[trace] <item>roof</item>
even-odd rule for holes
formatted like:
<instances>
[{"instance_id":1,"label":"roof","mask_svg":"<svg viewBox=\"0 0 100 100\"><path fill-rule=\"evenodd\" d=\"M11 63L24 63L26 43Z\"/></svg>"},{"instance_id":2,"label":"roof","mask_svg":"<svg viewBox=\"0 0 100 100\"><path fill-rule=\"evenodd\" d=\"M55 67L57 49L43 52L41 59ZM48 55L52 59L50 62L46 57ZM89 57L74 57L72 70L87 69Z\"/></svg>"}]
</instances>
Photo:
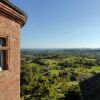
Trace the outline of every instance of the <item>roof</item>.
<instances>
[{"instance_id":1,"label":"roof","mask_svg":"<svg viewBox=\"0 0 100 100\"><path fill-rule=\"evenodd\" d=\"M19 8L13 4L8 0L0 0L0 2L1 2L14 10L20 14L26 17L26 21L27 20L27 16L26 13Z\"/></svg>"}]
</instances>

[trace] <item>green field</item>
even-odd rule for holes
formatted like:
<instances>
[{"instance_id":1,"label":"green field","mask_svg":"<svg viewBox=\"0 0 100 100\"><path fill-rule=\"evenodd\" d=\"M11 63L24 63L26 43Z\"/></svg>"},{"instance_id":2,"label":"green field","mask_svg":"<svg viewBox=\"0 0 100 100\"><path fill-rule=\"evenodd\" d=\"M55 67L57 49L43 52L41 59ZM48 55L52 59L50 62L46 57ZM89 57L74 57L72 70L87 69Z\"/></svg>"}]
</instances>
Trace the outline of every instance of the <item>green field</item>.
<instances>
[{"instance_id":1,"label":"green field","mask_svg":"<svg viewBox=\"0 0 100 100\"><path fill-rule=\"evenodd\" d=\"M94 50L93 51L89 50L66 50L58 51L60 50L48 51L50 50L42 51L37 51L39 52L32 50L34 51L28 50L30 51L25 50L27 51L22 52L21 67L21 96L23 99L24 100L73 100L70 98L74 96L74 95L78 95L74 98L79 98L81 97L81 93L79 85L79 82L86 80L91 77L97 74L98 73L100 73L100 51ZM72 93L71 97L70 95L70 93Z\"/></svg>"}]
</instances>

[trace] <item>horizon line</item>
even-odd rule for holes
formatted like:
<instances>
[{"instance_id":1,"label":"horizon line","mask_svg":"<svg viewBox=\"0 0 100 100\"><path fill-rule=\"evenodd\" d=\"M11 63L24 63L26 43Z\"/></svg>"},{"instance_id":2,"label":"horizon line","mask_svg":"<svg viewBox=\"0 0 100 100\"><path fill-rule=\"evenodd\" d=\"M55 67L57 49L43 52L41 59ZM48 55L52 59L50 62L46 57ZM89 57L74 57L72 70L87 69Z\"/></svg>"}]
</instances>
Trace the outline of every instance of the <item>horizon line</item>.
<instances>
[{"instance_id":1,"label":"horizon line","mask_svg":"<svg viewBox=\"0 0 100 100\"><path fill-rule=\"evenodd\" d=\"M86 48L88 47L84 48L86 47L80 48L82 47L78 47L74 48L20 48L23 49L100 49L100 47L98 48Z\"/></svg>"}]
</instances>

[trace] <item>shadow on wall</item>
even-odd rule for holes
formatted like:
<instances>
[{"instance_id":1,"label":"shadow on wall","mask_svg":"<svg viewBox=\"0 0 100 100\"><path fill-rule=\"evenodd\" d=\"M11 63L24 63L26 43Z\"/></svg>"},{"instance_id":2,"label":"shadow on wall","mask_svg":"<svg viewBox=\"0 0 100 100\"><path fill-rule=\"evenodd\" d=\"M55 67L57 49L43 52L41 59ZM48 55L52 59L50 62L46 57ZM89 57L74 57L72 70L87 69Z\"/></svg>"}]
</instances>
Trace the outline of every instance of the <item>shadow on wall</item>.
<instances>
[{"instance_id":1,"label":"shadow on wall","mask_svg":"<svg viewBox=\"0 0 100 100\"><path fill-rule=\"evenodd\" d=\"M83 100L100 100L100 73L96 74L92 77L82 82L80 82L80 87L82 95Z\"/></svg>"}]
</instances>

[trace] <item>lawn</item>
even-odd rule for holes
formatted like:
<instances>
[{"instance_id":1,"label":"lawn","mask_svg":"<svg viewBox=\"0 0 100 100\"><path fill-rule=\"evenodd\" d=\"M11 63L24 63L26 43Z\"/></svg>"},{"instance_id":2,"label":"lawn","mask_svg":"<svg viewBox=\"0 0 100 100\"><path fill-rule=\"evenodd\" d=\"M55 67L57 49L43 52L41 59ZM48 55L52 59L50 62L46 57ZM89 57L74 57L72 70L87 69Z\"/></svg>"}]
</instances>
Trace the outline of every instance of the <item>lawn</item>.
<instances>
[{"instance_id":1,"label":"lawn","mask_svg":"<svg viewBox=\"0 0 100 100\"><path fill-rule=\"evenodd\" d=\"M59 75L59 71L61 70L50 70L48 71L52 74L50 75L54 75L58 76Z\"/></svg>"}]
</instances>

